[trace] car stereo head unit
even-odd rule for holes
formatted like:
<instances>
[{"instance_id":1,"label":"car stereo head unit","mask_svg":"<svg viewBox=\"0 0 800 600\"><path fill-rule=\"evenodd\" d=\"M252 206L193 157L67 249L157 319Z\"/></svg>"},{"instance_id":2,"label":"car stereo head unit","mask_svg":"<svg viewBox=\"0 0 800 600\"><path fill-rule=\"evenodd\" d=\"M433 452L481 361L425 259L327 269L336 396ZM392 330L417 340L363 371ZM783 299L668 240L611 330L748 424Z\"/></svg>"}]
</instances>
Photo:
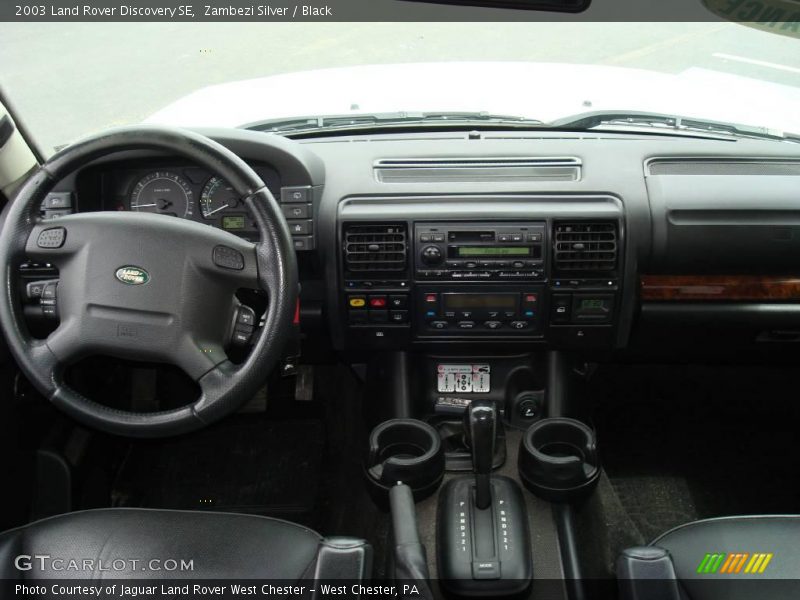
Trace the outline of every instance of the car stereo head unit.
<instances>
[{"instance_id":1,"label":"car stereo head unit","mask_svg":"<svg viewBox=\"0 0 800 600\"><path fill-rule=\"evenodd\" d=\"M415 274L417 279L459 281L510 281L542 279L544 275L545 224L541 222L523 222L519 223L475 223L453 224L419 223L415 229Z\"/></svg>"}]
</instances>

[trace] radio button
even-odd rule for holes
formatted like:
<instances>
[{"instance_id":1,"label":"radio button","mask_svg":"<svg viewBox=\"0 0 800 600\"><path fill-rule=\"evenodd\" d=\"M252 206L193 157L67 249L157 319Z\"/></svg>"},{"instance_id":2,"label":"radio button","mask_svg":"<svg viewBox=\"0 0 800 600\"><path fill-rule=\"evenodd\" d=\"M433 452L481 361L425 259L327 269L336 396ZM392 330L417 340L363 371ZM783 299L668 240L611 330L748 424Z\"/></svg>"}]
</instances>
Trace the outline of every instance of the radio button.
<instances>
[{"instance_id":1,"label":"radio button","mask_svg":"<svg viewBox=\"0 0 800 600\"><path fill-rule=\"evenodd\" d=\"M424 315L426 319L433 319L437 318L437 311L435 310L427 310Z\"/></svg>"},{"instance_id":2,"label":"radio button","mask_svg":"<svg viewBox=\"0 0 800 600\"><path fill-rule=\"evenodd\" d=\"M515 261L512 263L512 267L516 269L520 269L525 267L525 263L522 261Z\"/></svg>"},{"instance_id":3,"label":"radio button","mask_svg":"<svg viewBox=\"0 0 800 600\"><path fill-rule=\"evenodd\" d=\"M472 311L461 311L460 315L460 318L466 319L470 319L474 316L473 315Z\"/></svg>"},{"instance_id":4,"label":"radio button","mask_svg":"<svg viewBox=\"0 0 800 600\"><path fill-rule=\"evenodd\" d=\"M435 242L444 242L445 240L445 235L442 233L432 234L432 241Z\"/></svg>"},{"instance_id":5,"label":"radio button","mask_svg":"<svg viewBox=\"0 0 800 600\"><path fill-rule=\"evenodd\" d=\"M425 243L431 242L432 240L431 235L427 234L421 234L419 237L419 241Z\"/></svg>"},{"instance_id":6,"label":"radio button","mask_svg":"<svg viewBox=\"0 0 800 600\"><path fill-rule=\"evenodd\" d=\"M503 314L505 318L512 318L516 316L516 312L514 311L504 311L504 313Z\"/></svg>"},{"instance_id":7,"label":"radio button","mask_svg":"<svg viewBox=\"0 0 800 600\"><path fill-rule=\"evenodd\" d=\"M446 321L433 321L429 323L429 326L434 329L441 330L447 329L449 327L449 323Z\"/></svg>"},{"instance_id":8,"label":"radio button","mask_svg":"<svg viewBox=\"0 0 800 600\"><path fill-rule=\"evenodd\" d=\"M498 241L501 242L507 242L511 241L511 236L508 234L499 234L498 237Z\"/></svg>"},{"instance_id":9,"label":"radio button","mask_svg":"<svg viewBox=\"0 0 800 600\"><path fill-rule=\"evenodd\" d=\"M491 320L493 321L486 321L484 324L485 327L492 330L498 329L502 327L502 323L503 322Z\"/></svg>"},{"instance_id":10,"label":"radio button","mask_svg":"<svg viewBox=\"0 0 800 600\"><path fill-rule=\"evenodd\" d=\"M524 239L523 238L522 234L512 234L511 237L511 241L514 242L520 242Z\"/></svg>"},{"instance_id":11,"label":"radio button","mask_svg":"<svg viewBox=\"0 0 800 600\"><path fill-rule=\"evenodd\" d=\"M458 328L463 329L474 329L475 325L475 321L459 321L457 324Z\"/></svg>"},{"instance_id":12,"label":"radio button","mask_svg":"<svg viewBox=\"0 0 800 600\"><path fill-rule=\"evenodd\" d=\"M528 233L527 237L527 241L534 242L541 242L542 240L542 234L540 233Z\"/></svg>"},{"instance_id":13,"label":"radio button","mask_svg":"<svg viewBox=\"0 0 800 600\"><path fill-rule=\"evenodd\" d=\"M534 310L526 309L527 310L523 310L522 315L523 316L527 318L534 318L535 316L535 312Z\"/></svg>"},{"instance_id":14,"label":"radio button","mask_svg":"<svg viewBox=\"0 0 800 600\"><path fill-rule=\"evenodd\" d=\"M477 268L478 264L478 263L473 261L469 261L464 264L464 267L468 269L472 269Z\"/></svg>"},{"instance_id":15,"label":"radio button","mask_svg":"<svg viewBox=\"0 0 800 600\"><path fill-rule=\"evenodd\" d=\"M527 328L529 326L529 322L525 321L512 321L509 325L513 328L519 330Z\"/></svg>"}]
</instances>

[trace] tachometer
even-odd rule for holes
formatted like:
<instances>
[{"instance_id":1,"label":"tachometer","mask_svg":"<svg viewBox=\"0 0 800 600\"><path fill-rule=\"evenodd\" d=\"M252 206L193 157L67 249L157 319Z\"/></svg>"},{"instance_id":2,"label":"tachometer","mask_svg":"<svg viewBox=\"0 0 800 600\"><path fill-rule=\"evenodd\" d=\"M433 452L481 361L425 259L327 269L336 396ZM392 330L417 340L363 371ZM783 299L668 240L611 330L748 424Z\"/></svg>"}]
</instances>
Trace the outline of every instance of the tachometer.
<instances>
[{"instance_id":1,"label":"tachometer","mask_svg":"<svg viewBox=\"0 0 800 600\"><path fill-rule=\"evenodd\" d=\"M200 199L200 206L203 217L207 219L215 218L220 216L224 213L238 207L241 201L238 195L229 183L222 178L215 176L210 179L204 187Z\"/></svg>"},{"instance_id":2,"label":"tachometer","mask_svg":"<svg viewBox=\"0 0 800 600\"><path fill-rule=\"evenodd\" d=\"M188 182L180 176L174 173L166 171L159 171L147 174L137 182L131 194L130 201L131 210L142 212L150 212L181 217L192 217L194 206L193 192Z\"/></svg>"}]
</instances>

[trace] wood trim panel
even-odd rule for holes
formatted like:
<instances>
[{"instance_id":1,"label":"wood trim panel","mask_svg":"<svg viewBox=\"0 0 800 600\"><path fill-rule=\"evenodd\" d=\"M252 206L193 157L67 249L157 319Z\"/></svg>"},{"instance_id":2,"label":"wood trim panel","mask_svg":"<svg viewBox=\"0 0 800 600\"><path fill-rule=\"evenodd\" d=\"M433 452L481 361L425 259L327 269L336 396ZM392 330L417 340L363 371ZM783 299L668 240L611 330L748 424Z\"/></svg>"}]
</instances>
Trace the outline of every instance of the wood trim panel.
<instances>
[{"instance_id":1,"label":"wood trim panel","mask_svg":"<svg viewBox=\"0 0 800 600\"><path fill-rule=\"evenodd\" d=\"M786 276L770 276L746 275L738 276L724 275L720 276L688 275L644 275L640 277L641 298L645 301L773 301L800 301L800 277Z\"/></svg>"}]
</instances>

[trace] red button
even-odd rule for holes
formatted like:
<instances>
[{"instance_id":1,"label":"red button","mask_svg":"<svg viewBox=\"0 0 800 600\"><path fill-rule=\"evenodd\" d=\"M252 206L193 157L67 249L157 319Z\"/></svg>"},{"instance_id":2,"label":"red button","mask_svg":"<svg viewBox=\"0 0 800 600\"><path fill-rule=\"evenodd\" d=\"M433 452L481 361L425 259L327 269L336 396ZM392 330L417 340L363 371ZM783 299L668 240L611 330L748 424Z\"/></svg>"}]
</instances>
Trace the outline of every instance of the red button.
<instances>
[{"instance_id":1,"label":"red button","mask_svg":"<svg viewBox=\"0 0 800 600\"><path fill-rule=\"evenodd\" d=\"M369 302L369 306L372 308L385 308L387 305L387 298L384 296L378 296L376 297L370 297Z\"/></svg>"},{"instance_id":2,"label":"red button","mask_svg":"<svg viewBox=\"0 0 800 600\"><path fill-rule=\"evenodd\" d=\"M425 297L425 302L430 303L436 303L437 301L437 294L426 294Z\"/></svg>"},{"instance_id":3,"label":"red button","mask_svg":"<svg viewBox=\"0 0 800 600\"><path fill-rule=\"evenodd\" d=\"M537 302L537 295L535 294L525 294L524 297L524 301L527 303L533 303Z\"/></svg>"}]
</instances>

